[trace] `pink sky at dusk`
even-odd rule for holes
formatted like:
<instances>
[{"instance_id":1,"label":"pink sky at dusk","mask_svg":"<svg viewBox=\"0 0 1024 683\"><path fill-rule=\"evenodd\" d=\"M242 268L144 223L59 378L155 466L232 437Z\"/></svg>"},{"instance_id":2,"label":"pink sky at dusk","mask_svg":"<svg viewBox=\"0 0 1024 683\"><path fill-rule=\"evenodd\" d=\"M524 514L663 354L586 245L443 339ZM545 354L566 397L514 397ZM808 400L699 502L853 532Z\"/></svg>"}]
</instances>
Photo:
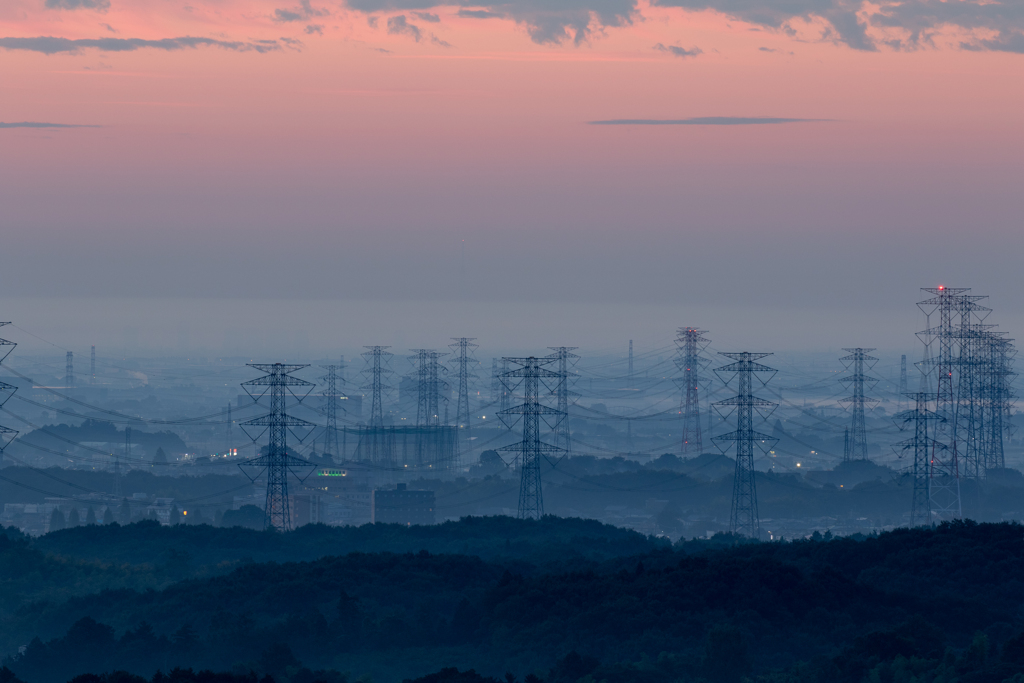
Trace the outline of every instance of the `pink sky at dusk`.
<instances>
[{"instance_id":1,"label":"pink sky at dusk","mask_svg":"<svg viewBox=\"0 0 1024 683\"><path fill-rule=\"evenodd\" d=\"M462 295L497 315L502 302L653 304L668 306L803 311L786 324L815 326L815 312L831 308L853 311L850 328L891 313L938 280L999 296L1007 319L1023 320L1021 260L1024 255L1024 10L1019 3L915 2L880 4L814 0L787 2L572 0L451 6L413 0L330 2L183 0L6 0L0 8L0 123L64 124L77 127L0 127L0 299L21 312L29 299L204 298L443 302ZM681 120L707 117L795 119L789 122L700 125L593 125L605 120ZM490 325L479 311L473 324Z\"/></svg>"}]
</instances>

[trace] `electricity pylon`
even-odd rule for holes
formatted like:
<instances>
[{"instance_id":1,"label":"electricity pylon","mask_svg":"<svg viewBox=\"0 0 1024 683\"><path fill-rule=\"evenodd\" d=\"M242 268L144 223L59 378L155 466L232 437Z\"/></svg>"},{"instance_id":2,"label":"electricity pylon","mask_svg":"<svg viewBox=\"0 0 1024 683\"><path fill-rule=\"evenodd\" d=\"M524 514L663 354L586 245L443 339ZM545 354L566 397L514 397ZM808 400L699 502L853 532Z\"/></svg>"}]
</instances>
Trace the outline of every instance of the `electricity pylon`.
<instances>
[{"instance_id":1,"label":"electricity pylon","mask_svg":"<svg viewBox=\"0 0 1024 683\"><path fill-rule=\"evenodd\" d=\"M326 419L325 432L324 454L331 459L338 458L343 459L344 454L339 451L337 419L340 402L338 388L339 374L344 366L335 364L320 366L327 372L319 378L323 384L321 413Z\"/></svg>"},{"instance_id":2,"label":"electricity pylon","mask_svg":"<svg viewBox=\"0 0 1024 683\"><path fill-rule=\"evenodd\" d=\"M703 336L707 331L689 327L678 329L676 341L678 354L675 360L677 367L684 373L678 381L683 393L681 403L682 425L682 435L680 451L682 455L695 454L699 455L703 451L702 434L700 421L699 388L704 379L700 374L707 362L701 353L710 341Z\"/></svg>"},{"instance_id":3,"label":"electricity pylon","mask_svg":"<svg viewBox=\"0 0 1024 683\"><path fill-rule=\"evenodd\" d=\"M554 423L555 438L556 444L567 454L571 453L571 434L568 419L568 410L570 398L576 395L570 388L570 367L580 356L571 352L579 347L563 347L547 347L556 353L550 355L558 361L557 372L559 377L556 383L555 391L557 402L557 410L561 413L561 417Z\"/></svg>"},{"instance_id":4,"label":"electricity pylon","mask_svg":"<svg viewBox=\"0 0 1024 683\"><path fill-rule=\"evenodd\" d=\"M839 381L845 383L852 383L853 395L839 400L850 405L852 410L852 420L849 447L844 454L844 461L855 460L867 460L867 444L864 405L868 403L877 402L877 399L865 397L865 383L873 384L878 382L876 378L865 375L865 365L869 370L878 359L867 354L875 349L867 348L843 348L850 354L840 358L848 370L852 369L852 374L841 377Z\"/></svg>"},{"instance_id":5,"label":"electricity pylon","mask_svg":"<svg viewBox=\"0 0 1024 683\"><path fill-rule=\"evenodd\" d=\"M745 534L755 539L759 538L760 530L754 464L754 448L756 443L763 451L768 451L777 441L775 437L753 430L753 415L756 410L763 419L767 419L778 404L754 396L752 392L752 379L755 374L770 373L769 379L760 379L763 385L778 371L755 361L773 354L764 353L738 352L718 354L736 361L713 370L721 379L724 373L738 377L738 392L736 396L714 403L715 408L721 413L723 408L729 408L724 417L735 409L737 416L737 430L712 438L716 442L736 442L736 461L730 523L730 531L735 534ZM723 451L728 449L727 443L724 448L720 445ZM729 381L722 379L727 386Z\"/></svg>"},{"instance_id":6,"label":"electricity pylon","mask_svg":"<svg viewBox=\"0 0 1024 683\"><path fill-rule=\"evenodd\" d=\"M930 489L932 480L932 461L933 453L947 449L947 445L928 437L928 421L943 421L941 416L928 409L928 403L935 398L931 392L907 393L908 398L914 402L914 407L895 415L894 419L901 432L912 422L914 427L914 436L910 439L897 443L892 447L900 458L909 450L913 456L912 473L913 481L910 527L932 523L931 493Z\"/></svg>"},{"instance_id":7,"label":"electricity pylon","mask_svg":"<svg viewBox=\"0 0 1024 683\"><path fill-rule=\"evenodd\" d=\"M539 519L544 515L543 496L540 467L541 459L548 454L563 452L561 447L543 442L540 437L541 421L548 417L555 422L563 416L561 412L540 403L541 384L544 379L557 381L562 377L561 373L543 367L558 360L557 355L541 358L534 357L522 358L503 358L503 362L520 366L503 374L502 378L509 392L518 385L524 398L524 403L499 412L500 419L511 429L521 416L522 422L522 440L518 443L503 447L501 451L514 453L521 471L521 481L518 510L518 519Z\"/></svg>"},{"instance_id":8,"label":"electricity pylon","mask_svg":"<svg viewBox=\"0 0 1024 683\"><path fill-rule=\"evenodd\" d=\"M0 462L3 458L3 453L5 449L16 436L19 432L16 430L0 425ZM0 408L17 391L17 387L0 381ZM2 363L13 350L17 343L4 339L0 339L0 363ZM0 328L10 324L10 322L0 322Z\"/></svg>"},{"instance_id":9,"label":"electricity pylon","mask_svg":"<svg viewBox=\"0 0 1024 683\"><path fill-rule=\"evenodd\" d=\"M261 364L246 364L268 374L263 377L242 383L243 388L255 402L270 392L270 413L243 423L241 427L262 428L254 431L255 436L247 430L254 442L264 433L269 433L268 452L238 465L254 481L262 473L266 471L267 481L264 528L280 531L291 529L292 525L287 475L291 469L311 467L309 461L290 455L287 451L287 435L289 431L301 443L315 424L287 414L286 400L289 394L299 403L306 398L315 384L290 375L295 372L309 365ZM246 467L259 469L255 475L249 475ZM301 436L295 429L307 430Z\"/></svg>"}]
</instances>

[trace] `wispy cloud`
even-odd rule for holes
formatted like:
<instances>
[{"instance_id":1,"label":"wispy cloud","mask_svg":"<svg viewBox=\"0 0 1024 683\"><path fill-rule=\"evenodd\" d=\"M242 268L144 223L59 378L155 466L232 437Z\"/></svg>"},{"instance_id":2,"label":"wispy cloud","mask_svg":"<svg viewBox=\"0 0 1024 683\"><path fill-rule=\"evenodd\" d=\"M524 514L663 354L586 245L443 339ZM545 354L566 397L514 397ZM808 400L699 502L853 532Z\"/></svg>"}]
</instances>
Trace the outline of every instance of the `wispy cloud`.
<instances>
[{"instance_id":1,"label":"wispy cloud","mask_svg":"<svg viewBox=\"0 0 1024 683\"><path fill-rule=\"evenodd\" d=\"M400 11L405 12L430 10L443 6L459 7L458 16L470 18L507 18L524 25L532 40L541 44L556 44L570 41L578 45L588 40L592 33L607 27L628 25L632 22L637 10L637 0L503 0L499 2L483 2L473 0L348 0L348 4L352 9L367 13Z\"/></svg>"},{"instance_id":2,"label":"wispy cloud","mask_svg":"<svg viewBox=\"0 0 1024 683\"><path fill-rule=\"evenodd\" d=\"M910 49L933 44L937 33L945 28L961 29L975 36L958 44L963 49L1004 51L1024 53L1024 4L1019 0L958 0L952 3L929 0L896 0L878 3L861 0L652 0L652 4L697 11L712 10L751 24L791 32L795 21L825 20L829 27L821 36L859 50L875 51L880 41L896 49ZM879 38L877 31L894 31L899 35Z\"/></svg>"},{"instance_id":3,"label":"wispy cloud","mask_svg":"<svg viewBox=\"0 0 1024 683\"><path fill-rule=\"evenodd\" d=\"M702 54L703 52L700 48L695 47L688 49L679 46L669 45L667 46L661 43L657 43L653 49L664 52L668 52L675 56L683 58L696 56Z\"/></svg>"},{"instance_id":4,"label":"wispy cloud","mask_svg":"<svg viewBox=\"0 0 1024 683\"><path fill-rule=\"evenodd\" d=\"M826 119L782 118L776 117L731 117L714 116L710 117L698 117L683 119L617 119L588 121L589 125L712 125L719 126L776 124L810 122L826 122L832 120Z\"/></svg>"},{"instance_id":5,"label":"wispy cloud","mask_svg":"<svg viewBox=\"0 0 1024 683\"><path fill-rule=\"evenodd\" d=\"M92 9L102 11L106 11L110 5L110 0L45 0L45 7L49 9L63 9L67 10L86 9Z\"/></svg>"},{"instance_id":6,"label":"wispy cloud","mask_svg":"<svg viewBox=\"0 0 1024 683\"><path fill-rule=\"evenodd\" d=\"M442 39L431 33L430 38L432 43L441 47L447 48L451 48L452 46L449 42Z\"/></svg>"},{"instance_id":7,"label":"wispy cloud","mask_svg":"<svg viewBox=\"0 0 1024 683\"><path fill-rule=\"evenodd\" d=\"M440 19L439 15L433 13L427 12L412 12L415 16L423 21L430 23L439 23Z\"/></svg>"},{"instance_id":8,"label":"wispy cloud","mask_svg":"<svg viewBox=\"0 0 1024 683\"><path fill-rule=\"evenodd\" d=\"M387 32L390 34L399 35L404 34L413 37L416 42L420 41L422 36L419 28L415 25L408 22L405 15L399 15L388 18L387 23Z\"/></svg>"},{"instance_id":9,"label":"wispy cloud","mask_svg":"<svg viewBox=\"0 0 1024 683\"><path fill-rule=\"evenodd\" d=\"M41 129L66 128L96 128L101 126L81 124L66 124L43 122L14 122L8 123L0 122L0 129L22 128Z\"/></svg>"},{"instance_id":10,"label":"wispy cloud","mask_svg":"<svg viewBox=\"0 0 1024 683\"><path fill-rule=\"evenodd\" d=\"M264 40L252 42L229 41L191 36L153 40L127 38L71 39L47 36L37 37L8 37L0 38L0 47L9 50L26 50L45 54L74 53L87 49L95 49L108 52L128 52L146 48L170 51L202 47L218 47L239 52L252 51L263 53L280 50L282 45L276 40Z\"/></svg>"},{"instance_id":11,"label":"wispy cloud","mask_svg":"<svg viewBox=\"0 0 1024 683\"><path fill-rule=\"evenodd\" d=\"M283 9L279 8L274 10L274 21L279 22L291 22L308 20L319 17L329 16L330 12L326 9L314 8L311 4L311 0L301 0L299 6L289 9Z\"/></svg>"},{"instance_id":12,"label":"wispy cloud","mask_svg":"<svg viewBox=\"0 0 1024 683\"><path fill-rule=\"evenodd\" d=\"M458 10L457 16L461 17L482 19L495 18L500 18L504 16L502 13L488 10L472 10L463 8Z\"/></svg>"}]
</instances>

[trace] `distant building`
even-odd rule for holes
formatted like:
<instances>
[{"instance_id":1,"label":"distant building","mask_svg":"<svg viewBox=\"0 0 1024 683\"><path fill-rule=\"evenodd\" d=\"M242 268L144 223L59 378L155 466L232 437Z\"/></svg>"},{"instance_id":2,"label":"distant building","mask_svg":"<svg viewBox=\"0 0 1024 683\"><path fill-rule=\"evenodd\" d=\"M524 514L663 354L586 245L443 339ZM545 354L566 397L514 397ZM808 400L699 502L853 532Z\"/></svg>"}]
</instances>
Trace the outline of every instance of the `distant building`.
<instances>
[{"instance_id":1,"label":"distant building","mask_svg":"<svg viewBox=\"0 0 1024 683\"><path fill-rule=\"evenodd\" d=\"M433 491L419 490L408 490L405 484L398 484L395 489L383 489L373 490L371 499L372 523L392 523L408 525L427 525L435 523L435 496Z\"/></svg>"},{"instance_id":2,"label":"distant building","mask_svg":"<svg viewBox=\"0 0 1024 683\"><path fill-rule=\"evenodd\" d=\"M296 494L291 496L291 508L292 526L295 528L308 524L314 524L326 521L322 519L325 505L322 501L321 496L314 494Z\"/></svg>"}]
</instances>

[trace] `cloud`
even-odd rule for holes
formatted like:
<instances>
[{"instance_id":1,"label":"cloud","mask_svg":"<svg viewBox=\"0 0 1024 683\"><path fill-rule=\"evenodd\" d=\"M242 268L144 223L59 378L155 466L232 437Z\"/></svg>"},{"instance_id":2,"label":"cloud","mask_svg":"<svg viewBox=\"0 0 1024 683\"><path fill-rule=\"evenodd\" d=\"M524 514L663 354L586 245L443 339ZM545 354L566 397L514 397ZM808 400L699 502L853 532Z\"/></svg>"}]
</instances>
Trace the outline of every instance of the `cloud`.
<instances>
[{"instance_id":1,"label":"cloud","mask_svg":"<svg viewBox=\"0 0 1024 683\"><path fill-rule=\"evenodd\" d=\"M108 23L102 23L100 25L107 29L110 33L116 33L120 32L115 29Z\"/></svg>"},{"instance_id":2,"label":"cloud","mask_svg":"<svg viewBox=\"0 0 1024 683\"><path fill-rule=\"evenodd\" d=\"M703 51L697 47L692 48L688 50L679 46L665 45L661 43L657 43L653 49L666 52L669 52L675 56L683 58L696 56L702 54Z\"/></svg>"},{"instance_id":3,"label":"cloud","mask_svg":"<svg viewBox=\"0 0 1024 683\"><path fill-rule=\"evenodd\" d=\"M837 41L859 50L875 51L879 40L897 49L911 49L932 44L937 33L948 28L963 30L976 34L958 45L963 49L1004 51L1024 53L1024 3L1019 0L900 0L875 3L864 0L652 0L652 4L665 7L678 7L694 11L711 10L748 23L768 28L792 31L791 21L821 19L829 23L829 28L823 37ZM900 37L875 39L868 35L868 29L886 34L896 31Z\"/></svg>"},{"instance_id":4,"label":"cloud","mask_svg":"<svg viewBox=\"0 0 1024 683\"><path fill-rule=\"evenodd\" d=\"M871 50L876 49L865 33L866 26L858 18L856 13L862 6L861 0L651 0L654 5L677 7L692 10L714 10L748 23L779 29L788 27L789 22L798 19L809 20L818 16L829 22L837 34L839 40L856 49Z\"/></svg>"},{"instance_id":5,"label":"cloud","mask_svg":"<svg viewBox=\"0 0 1024 683\"><path fill-rule=\"evenodd\" d=\"M420 41L422 36L419 28L415 25L408 22L405 15L399 15L388 18L387 23L387 33L396 35L405 34L413 37L416 42Z\"/></svg>"},{"instance_id":6,"label":"cloud","mask_svg":"<svg viewBox=\"0 0 1024 683\"><path fill-rule=\"evenodd\" d=\"M414 15L423 21L430 23L440 23L440 17L436 14L428 12L413 12Z\"/></svg>"},{"instance_id":7,"label":"cloud","mask_svg":"<svg viewBox=\"0 0 1024 683\"><path fill-rule=\"evenodd\" d=\"M586 41L594 30L608 27L629 25L637 10L637 0L506 0L502 2L487 4L472 0L439 0L347 0L352 9L368 13L394 11L426 11L442 5L459 7L458 16L474 18L504 18L511 19L525 26L532 40L541 44L558 44L568 40L578 45Z\"/></svg>"},{"instance_id":8,"label":"cloud","mask_svg":"<svg viewBox=\"0 0 1024 683\"><path fill-rule=\"evenodd\" d=\"M810 122L819 122L830 121L826 119L779 118L775 117L713 117L697 117L685 119L621 119L588 121L589 125L715 125L719 126L742 125L756 125Z\"/></svg>"},{"instance_id":9,"label":"cloud","mask_svg":"<svg viewBox=\"0 0 1024 683\"><path fill-rule=\"evenodd\" d=\"M453 46L450 43L442 39L441 39L432 33L431 32L430 37L432 43L442 47L449 48Z\"/></svg>"},{"instance_id":10,"label":"cloud","mask_svg":"<svg viewBox=\"0 0 1024 683\"><path fill-rule=\"evenodd\" d=\"M323 24L310 24L305 27L305 33L310 35L315 34L319 35L323 35Z\"/></svg>"},{"instance_id":11,"label":"cloud","mask_svg":"<svg viewBox=\"0 0 1024 683\"><path fill-rule=\"evenodd\" d=\"M307 20L318 17L323 17L331 15L328 9L319 9L312 7L311 0L301 0L299 6L291 9L274 9L274 21L279 22L291 22Z\"/></svg>"},{"instance_id":12,"label":"cloud","mask_svg":"<svg viewBox=\"0 0 1024 683\"><path fill-rule=\"evenodd\" d=\"M0 129L19 128L32 128L36 129L51 128L96 128L101 126L78 124L66 124L42 122L29 122L14 122L8 123L0 122Z\"/></svg>"},{"instance_id":13,"label":"cloud","mask_svg":"<svg viewBox=\"0 0 1024 683\"><path fill-rule=\"evenodd\" d=\"M93 9L101 11L106 11L110 6L110 0L45 0L45 7L49 9L64 9L68 10L85 9Z\"/></svg>"},{"instance_id":14,"label":"cloud","mask_svg":"<svg viewBox=\"0 0 1024 683\"><path fill-rule=\"evenodd\" d=\"M474 10L460 9L457 13L459 17L483 19L494 18L501 18L505 16L504 14L487 10Z\"/></svg>"},{"instance_id":15,"label":"cloud","mask_svg":"<svg viewBox=\"0 0 1024 683\"><path fill-rule=\"evenodd\" d=\"M280 50L282 46L275 40L265 40L250 42L226 41L215 39L189 36L156 40L112 38L86 39L71 39L47 36L37 37L8 37L0 38L0 48L38 52L45 54L75 53L85 49L96 49L109 52L128 52L146 48L174 51L188 48L209 47L219 47L239 52L252 51L263 53Z\"/></svg>"}]
</instances>

